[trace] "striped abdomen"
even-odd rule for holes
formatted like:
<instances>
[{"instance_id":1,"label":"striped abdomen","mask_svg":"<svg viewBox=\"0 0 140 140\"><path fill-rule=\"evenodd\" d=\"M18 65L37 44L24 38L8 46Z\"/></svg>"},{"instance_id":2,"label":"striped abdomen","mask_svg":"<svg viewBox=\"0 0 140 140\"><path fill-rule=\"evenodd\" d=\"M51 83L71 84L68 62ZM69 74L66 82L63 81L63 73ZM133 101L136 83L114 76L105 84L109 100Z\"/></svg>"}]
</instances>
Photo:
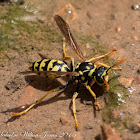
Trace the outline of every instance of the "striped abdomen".
<instances>
[{"instance_id":1,"label":"striped abdomen","mask_svg":"<svg viewBox=\"0 0 140 140\"><path fill-rule=\"evenodd\" d=\"M35 63L31 64L30 69L32 71L37 72L37 74L42 75L40 76L51 78L51 79L60 77L59 75L53 74L47 74L46 70L47 71L56 71L69 72L70 70L68 67L63 61L57 60L51 59L53 60L47 59L42 59L44 60L33 62ZM40 73L39 72L39 71L45 71Z\"/></svg>"}]
</instances>

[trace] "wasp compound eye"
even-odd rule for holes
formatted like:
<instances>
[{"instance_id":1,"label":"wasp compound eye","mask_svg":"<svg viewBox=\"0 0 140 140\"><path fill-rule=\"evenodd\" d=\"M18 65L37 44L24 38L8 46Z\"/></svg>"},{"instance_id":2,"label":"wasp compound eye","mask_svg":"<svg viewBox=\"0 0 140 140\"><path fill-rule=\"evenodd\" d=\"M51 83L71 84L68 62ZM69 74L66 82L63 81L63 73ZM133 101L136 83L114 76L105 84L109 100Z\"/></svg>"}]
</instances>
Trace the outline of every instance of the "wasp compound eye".
<instances>
[{"instance_id":1,"label":"wasp compound eye","mask_svg":"<svg viewBox=\"0 0 140 140\"><path fill-rule=\"evenodd\" d=\"M106 78L106 68L104 67L100 67L96 69L95 74L95 80L97 83L102 85L103 83L104 85L104 81Z\"/></svg>"}]
</instances>

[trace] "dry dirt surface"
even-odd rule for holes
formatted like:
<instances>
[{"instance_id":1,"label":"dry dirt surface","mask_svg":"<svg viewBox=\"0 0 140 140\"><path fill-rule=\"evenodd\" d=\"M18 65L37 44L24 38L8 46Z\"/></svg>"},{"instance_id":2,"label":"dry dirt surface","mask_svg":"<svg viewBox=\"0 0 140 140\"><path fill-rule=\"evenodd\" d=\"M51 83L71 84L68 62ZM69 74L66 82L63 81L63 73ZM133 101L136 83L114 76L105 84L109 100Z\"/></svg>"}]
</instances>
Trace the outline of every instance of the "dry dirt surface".
<instances>
[{"instance_id":1,"label":"dry dirt surface","mask_svg":"<svg viewBox=\"0 0 140 140\"><path fill-rule=\"evenodd\" d=\"M11 140L28 140L33 139L40 140L45 139L50 140L54 139L63 140L101 140L105 139L112 140L140 140L140 0L85 0L33 0L29 1L23 0L13 1L15 0L4 0L0 2L0 89L0 140L10 139ZM93 98L83 84L79 91L79 95L76 101L76 109L78 122L80 129L76 131L75 123L72 111L72 104L71 100L76 88L76 82L65 90L61 92L55 92L50 94L39 104L34 107L28 112L21 116L15 117L10 115L25 109L27 105L30 105L43 96L47 92L52 89L65 84L66 82L60 78L52 80L43 78L34 74L21 74L20 72L26 71L31 63L41 59L40 53L47 58L63 60L62 41L62 36L53 18L56 13L61 16L69 23L72 32L84 55L87 59L104 54L116 47L117 51L111 54L106 58L100 61L105 63L111 65L125 58L129 59L118 66L122 68L121 72L111 71L110 77L113 79L109 81L110 86L110 90L106 92L106 88L96 84L91 87L94 91L101 106L101 111L98 110ZM75 58L75 63L81 62L71 48L67 46L66 49L67 53Z\"/></svg>"}]
</instances>

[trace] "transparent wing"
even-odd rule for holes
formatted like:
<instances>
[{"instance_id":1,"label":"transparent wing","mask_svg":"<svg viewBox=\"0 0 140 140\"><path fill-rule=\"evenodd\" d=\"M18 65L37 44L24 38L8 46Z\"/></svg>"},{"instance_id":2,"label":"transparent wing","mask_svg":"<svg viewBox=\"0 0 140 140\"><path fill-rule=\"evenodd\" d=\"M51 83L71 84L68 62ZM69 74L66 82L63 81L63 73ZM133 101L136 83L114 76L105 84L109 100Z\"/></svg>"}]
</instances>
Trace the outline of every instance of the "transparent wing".
<instances>
[{"instance_id":1,"label":"transparent wing","mask_svg":"<svg viewBox=\"0 0 140 140\"><path fill-rule=\"evenodd\" d=\"M22 71L24 72L19 72L19 74L25 74L36 73L40 73L49 74L50 76L50 74L59 76L64 75L76 76L80 75L76 72L69 72L55 71Z\"/></svg>"},{"instance_id":2,"label":"transparent wing","mask_svg":"<svg viewBox=\"0 0 140 140\"><path fill-rule=\"evenodd\" d=\"M55 15L54 18L57 24L63 35L68 42L79 57L84 61L86 60L85 57L84 57L82 52L78 46L70 30L70 28L68 24L58 15Z\"/></svg>"}]
</instances>

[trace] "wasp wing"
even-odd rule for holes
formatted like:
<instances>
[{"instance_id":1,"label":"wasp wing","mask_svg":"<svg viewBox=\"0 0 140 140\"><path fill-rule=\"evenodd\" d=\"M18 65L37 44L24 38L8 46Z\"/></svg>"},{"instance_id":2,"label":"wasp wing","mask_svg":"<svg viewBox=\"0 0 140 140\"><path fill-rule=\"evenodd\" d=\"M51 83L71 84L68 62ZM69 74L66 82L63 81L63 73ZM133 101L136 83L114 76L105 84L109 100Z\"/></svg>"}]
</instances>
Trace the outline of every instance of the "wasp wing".
<instances>
[{"instance_id":1,"label":"wasp wing","mask_svg":"<svg viewBox=\"0 0 140 140\"><path fill-rule=\"evenodd\" d=\"M55 15L54 18L57 24L63 35L68 42L76 53L81 59L85 61L86 60L85 57L84 57L82 52L78 46L70 30L70 28L68 24L58 15Z\"/></svg>"},{"instance_id":2,"label":"wasp wing","mask_svg":"<svg viewBox=\"0 0 140 140\"><path fill-rule=\"evenodd\" d=\"M52 74L53 76L53 74L56 75L61 75L59 76L64 75L66 76L67 75L72 76L76 76L80 75L76 72L70 72L56 71L37 71L40 73Z\"/></svg>"},{"instance_id":3,"label":"wasp wing","mask_svg":"<svg viewBox=\"0 0 140 140\"><path fill-rule=\"evenodd\" d=\"M52 75L63 76L61 75L67 76L67 75L72 76L76 76L80 75L76 72L70 72L56 71L22 71L24 72L19 72L19 74L27 74L34 73L41 74L41 73L45 75L45 74Z\"/></svg>"}]
</instances>

